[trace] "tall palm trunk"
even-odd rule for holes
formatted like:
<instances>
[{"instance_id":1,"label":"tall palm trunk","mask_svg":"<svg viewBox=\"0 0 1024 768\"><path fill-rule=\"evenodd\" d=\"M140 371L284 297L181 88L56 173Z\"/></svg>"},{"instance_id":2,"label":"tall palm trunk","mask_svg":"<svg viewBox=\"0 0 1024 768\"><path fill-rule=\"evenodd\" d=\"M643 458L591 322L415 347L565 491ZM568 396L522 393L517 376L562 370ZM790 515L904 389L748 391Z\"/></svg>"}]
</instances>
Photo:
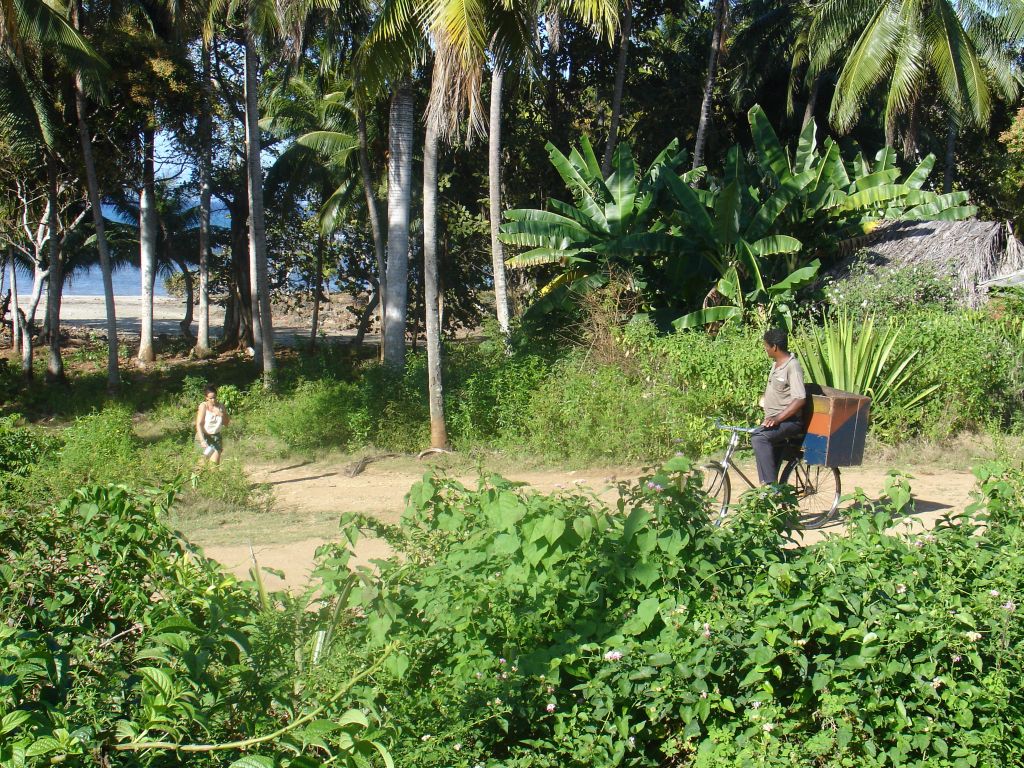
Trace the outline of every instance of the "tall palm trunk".
<instances>
[{"instance_id":1,"label":"tall palm trunk","mask_svg":"<svg viewBox=\"0 0 1024 768\"><path fill-rule=\"evenodd\" d=\"M711 119L713 94L725 36L725 29L728 18L728 0L715 0L715 19L711 46L709 54L707 75L703 95L693 158L693 169L704 164L704 156Z\"/></svg>"},{"instance_id":2,"label":"tall palm trunk","mask_svg":"<svg viewBox=\"0 0 1024 768\"><path fill-rule=\"evenodd\" d=\"M606 179L611 171L612 158L616 147L621 116L621 106L632 23L631 9L628 3L623 6L623 14L620 31L620 46L616 66L616 71L608 139L606 145L602 163L602 172Z\"/></svg>"},{"instance_id":3,"label":"tall palm trunk","mask_svg":"<svg viewBox=\"0 0 1024 768\"><path fill-rule=\"evenodd\" d=\"M493 278L497 319L501 333L507 337L510 329L510 315L503 245L499 236L502 211L501 190L501 121L505 64L496 60L492 73L489 112L489 206Z\"/></svg>"},{"instance_id":4,"label":"tall palm trunk","mask_svg":"<svg viewBox=\"0 0 1024 768\"><path fill-rule=\"evenodd\" d=\"M112 276L112 265L107 241L99 187L90 132L85 118L86 112L85 96L81 74L77 73L75 79L75 90L76 108L78 115L78 127L90 203L92 211L97 249L99 253L104 292L108 345L107 373L108 389L114 391L120 387L119 359L116 314Z\"/></svg>"},{"instance_id":5,"label":"tall palm trunk","mask_svg":"<svg viewBox=\"0 0 1024 768\"><path fill-rule=\"evenodd\" d=\"M802 122L801 128L806 127L814 118L817 102L823 76L821 73L813 78Z\"/></svg>"},{"instance_id":6,"label":"tall palm trunk","mask_svg":"<svg viewBox=\"0 0 1024 768\"><path fill-rule=\"evenodd\" d=\"M258 326L257 349L257 364L261 366L264 388L273 387L275 365L273 345L274 341L269 290L263 198L263 184L261 160L261 145L258 121L258 59L252 32L251 19L245 34L245 108L248 191L250 212L249 245L253 323L254 336Z\"/></svg>"},{"instance_id":7,"label":"tall palm trunk","mask_svg":"<svg viewBox=\"0 0 1024 768\"><path fill-rule=\"evenodd\" d=\"M116 313L112 280L112 265L107 240L105 234L105 225L101 204L102 197L100 193L90 132L86 120L86 105L83 80L80 70L75 75L75 98L79 135L90 203L94 224L97 249L99 254L104 291L108 344L108 356L107 369L109 390L116 391L120 386L119 358ZM71 19L75 29L80 29L79 19L80 15L79 1L71 3Z\"/></svg>"},{"instance_id":8,"label":"tall palm trunk","mask_svg":"<svg viewBox=\"0 0 1024 768\"><path fill-rule=\"evenodd\" d=\"M322 235L318 230L315 252L316 259L315 274L313 293L313 303L310 344L311 349L315 349L319 325L320 300L322 289L323 265L323 239Z\"/></svg>"},{"instance_id":9,"label":"tall palm trunk","mask_svg":"<svg viewBox=\"0 0 1024 768\"><path fill-rule=\"evenodd\" d=\"M428 118L424 148L423 193L423 256L424 300L428 377L428 394L431 430L431 448L447 450L448 442L444 409L441 355L441 338L437 251L437 198L438 194L437 175L439 133L437 121Z\"/></svg>"},{"instance_id":10,"label":"tall palm trunk","mask_svg":"<svg viewBox=\"0 0 1024 768\"><path fill-rule=\"evenodd\" d=\"M212 106L212 100L210 96L210 45L204 38L202 44L202 98L201 113L199 117L199 180L200 188L199 213L199 312L197 338L194 352L197 357L202 358L210 355L209 315L209 236L211 201Z\"/></svg>"},{"instance_id":11,"label":"tall palm trunk","mask_svg":"<svg viewBox=\"0 0 1024 768\"><path fill-rule=\"evenodd\" d=\"M60 320L60 310L63 281L63 270L61 248L61 238L58 234L59 223L58 214L58 177L57 160L52 151L47 151L46 156L48 183L47 188L49 200L48 226L49 232L48 250L49 264L47 299L47 317L49 333L49 352L46 379L51 382L60 382L64 380L64 371L61 353Z\"/></svg>"},{"instance_id":12,"label":"tall palm trunk","mask_svg":"<svg viewBox=\"0 0 1024 768\"><path fill-rule=\"evenodd\" d=\"M10 309L12 321L12 350L15 355L18 354L21 344L19 308L17 281L17 269L14 252L13 248L9 248L9 255L10 279L11 300Z\"/></svg>"},{"instance_id":13,"label":"tall palm trunk","mask_svg":"<svg viewBox=\"0 0 1024 768\"><path fill-rule=\"evenodd\" d=\"M165 262L174 262L182 274L184 293L184 317L179 323L180 334L188 341L192 341L191 325L194 317L193 309L194 303L194 278L187 264L184 259L171 253L170 248L166 247L164 253Z\"/></svg>"},{"instance_id":14,"label":"tall palm trunk","mask_svg":"<svg viewBox=\"0 0 1024 768\"><path fill-rule=\"evenodd\" d=\"M148 126L144 131L143 183L140 198L140 222L141 326L140 346L137 357L144 364L154 363L155 358L153 343L153 293L155 274L158 227L155 193L155 130Z\"/></svg>"},{"instance_id":15,"label":"tall palm trunk","mask_svg":"<svg viewBox=\"0 0 1024 768\"><path fill-rule=\"evenodd\" d=\"M358 158L366 200L368 216L372 234L377 267L378 287L377 292L378 300L376 304L379 310L379 325L381 333L381 350L383 350L383 331L385 323L385 304L384 297L386 293L386 265L385 240L381 225L379 206L369 160L365 110L357 105Z\"/></svg>"},{"instance_id":16,"label":"tall palm trunk","mask_svg":"<svg viewBox=\"0 0 1024 768\"><path fill-rule=\"evenodd\" d=\"M384 362L391 367L402 368L406 362L405 334L408 288L409 234L411 197L413 180L412 167L414 110L414 93L407 79L397 86L392 97L389 120L388 205L388 225L384 344Z\"/></svg>"},{"instance_id":17,"label":"tall palm trunk","mask_svg":"<svg viewBox=\"0 0 1024 768\"><path fill-rule=\"evenodd\" d=\"M957 130L957 123L951 115L948 119L946 148L945 155L945 169L943 185L943 192L947 194L952 192L955 179L955 161Z\"/></svg>"}]
</instances>

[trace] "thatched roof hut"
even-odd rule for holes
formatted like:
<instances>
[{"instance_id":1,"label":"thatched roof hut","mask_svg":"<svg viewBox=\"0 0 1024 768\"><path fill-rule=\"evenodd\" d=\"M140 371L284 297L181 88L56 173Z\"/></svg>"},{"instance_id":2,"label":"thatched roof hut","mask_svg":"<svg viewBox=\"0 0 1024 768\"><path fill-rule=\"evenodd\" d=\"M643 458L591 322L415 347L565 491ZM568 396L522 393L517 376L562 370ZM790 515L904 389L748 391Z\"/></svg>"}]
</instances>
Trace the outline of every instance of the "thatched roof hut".
<instances>
[{"instance_id":1,"label":"thatched roof hut","mask_svg":"<svg viewBox=\"0 0 1024 768\"><path fill-rule=\"evenodd\" d=\"M986 300L987 285L994 279L1024 271L1024 247L1013 235L1005 223L969 220L965 221L897 221L882 224L869 234L846 241L840 246L841 262L830 272L839 279L845 278L854 262L866 265L870 269L895 269L914 266L926 266L940 274L953 276L959 289L957 293L968 306L976 307Z\"/></svg>"}]
</instances>

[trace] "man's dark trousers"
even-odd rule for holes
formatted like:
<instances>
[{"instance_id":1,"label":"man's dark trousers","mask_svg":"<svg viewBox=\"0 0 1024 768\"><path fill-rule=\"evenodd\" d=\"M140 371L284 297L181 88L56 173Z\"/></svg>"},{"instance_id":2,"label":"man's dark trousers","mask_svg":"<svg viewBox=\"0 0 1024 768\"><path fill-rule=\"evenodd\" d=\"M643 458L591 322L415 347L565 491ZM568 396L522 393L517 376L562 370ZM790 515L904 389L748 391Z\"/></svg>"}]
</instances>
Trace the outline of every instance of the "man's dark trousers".
<instances>
[{"instance_id":1,"label":"man's dark trousers","mask_svg":"<svg viewBox=\"0 0 1024 768\"><path fill-rule=\"evenodd\" d=\"M755 456L760 484L773 483L778 482L779 462L779 446L803 434L804 426L800 420L788 420L770 428L763 428L751 435L751 442Z\"/></svg>"}]
</instances>

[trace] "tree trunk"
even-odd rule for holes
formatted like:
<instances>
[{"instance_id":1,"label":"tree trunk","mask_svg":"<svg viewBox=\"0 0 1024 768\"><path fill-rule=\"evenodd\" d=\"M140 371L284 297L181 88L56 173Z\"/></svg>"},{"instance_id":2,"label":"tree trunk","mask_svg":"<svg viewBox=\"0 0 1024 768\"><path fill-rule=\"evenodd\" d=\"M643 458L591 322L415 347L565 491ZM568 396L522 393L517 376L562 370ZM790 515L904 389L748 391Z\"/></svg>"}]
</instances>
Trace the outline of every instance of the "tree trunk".
<instances>
[{"instance_id":1,"label":"tree trunk","mask_svg":"<svg viewBox=\"0 0 1024 768\"><path fill-rule=\"evenodd\" d=\"M23 312L19 308L19 315L21 334L21 368L23 377L28 381L33 379L34 374L32 365L33 355L33 343L31 326Z\"/></svg>"},{"instance_id":2,"label":"tree trunk","mask_svg":"<svg viewBox=\"0 0 1024 768\"><path fill-rule=\"evenodd\" d=\"M379 287L371 294L370 299L357 324L356 334L352 342L353 346L358 347L362 345L364 338L369 326L370 320L379 303L380 292Z\"/></svg>"},{"instance_id":3,"label":"tree trunk","mask_svg":"<svg viewBox=\"0 0 1024 768\"><path fill-rule=\"evenodd\" d=\"M275 370L273 325L269 290L263 198L263 185L258 105L258 58L252 31L253 20L249 19L245 36L245 96L246 150L250 217L249 238L250 274L254 335L258 324L257 364L262 370L264 387L268 389L273 387Z\"/></svg>"},{"instance_id":4,"label":"tree trunk","mask_svg":"<svg viewBox=\"0 0 1024 768\"><path fill-rule=\"evenodd\" d=\"M820 74L813 79L804 114L801 128L806 127L808 123L813 120L816 108L816 104L820 90L821 82L824 76Z\"/></svg>"},{"instance_id":5,"label":"tree trunk","mask_svg":"<svg viewBox=\"0 0 1024 768\"><path fill-rule=\"evenodd\" d=\"M903 138L903 157L905 161L912 162L916 160L917 156L919 122L918 119L918 108L916 103L910 105L908 116L908 123Z\"/></svg>"},{"instance_id":6,"label":"tree trunk","mask_svg":"<svg viewBox=\"0 0 1024 768\"><path fill-rule=\"evenodd\" d=\"M385 303L382 299L386 294L386 282L385 240L381 225L379 206L375 191L369 159L365 113L362 108L357 106L357 126L359 146L358 158L366 198L367 210L373 239L378 275L378 288L379 324L381 331L381 352L383 352L383 330L385 326Z\"/></svg>"},{"instance_id":7,"label":"tree trunk","mask_svg":"<svg viewBox=\"0 0 1024 768\"><path fill-rule=\"evenodd\" d=\"M194 291L194 279L184 260L167 254L168 258L173 260L182 273L185 297L185 313L183 318L179 325L182 336L189 341L193 341L193 338L190 327L193 321Z\"/></svg>"},{"instance_id":8,"label":"tree trunk","mask_svg":"<svg viewBox=\"0 0 1024 768\"><path fill-rule=\"evenodd\" d=\"M624 87L624 83L632 23L631 8L627 2L623 7L623 14L620 32L620 45L616 67L615 81L612 102L612 110L608 138L602 163L602 173L606 179L610 174L612 161L618 138L621 110L621 103Z\"/></svg>"},{"instance_id":9,"label":"tree trunk","mask_svg":"<svg viewBox=\"0 0 1024 768\"><path fill-rule=\"evenodd\" d=\"M17 274L17 267L14 254L13 249L9 250L11 302L10 308L12 320L12 350L16 356L21 346L21 323L19 303L18 299Z\"/></svg>"},{"instance_id":10,"label":"tree trunk","mask_svg":"<svg viewBox=\"0 0 1024 768\"><path fill-rule=\"evenodd\" d=\"M694 152L693 169L704 164L704 156L711 119L713 94L725 35L725 28L728 16L728 0L715 0L715 19L711 46L709 54L707 75L703 95Z\"/></svg>"},{"instance_id":11,"label":"tree trunk","mask_svg":"<svg viewBox=\"0 0 1024 768\"><path fill-rule=\"evenodd\" d=\"M30 332L35 323L35 318L40 301L44 282L48 277L48 270L42 268L38 261L34 262L33 277L33 289L30 295L28 316L27 318Z\"/></svg>"},{"instance_id":12,"label":"tree trunk","mask_svg":"<svg viewBox=\"0 0 1024 768\"><path fill-rule=\"evenodd\" d=\"M319 327L319 319L320 301L322 289L323 255L323 240L322 235L318 230L316 246L316 269L314 281L313 295L313 305L310 344L311 349L315 349Z\"/></svg>"},{"instance_id":13,"label":"tree trunk","mask_svg":"<svg viewBox=\"0 0 1024 768\"><path fill-rule=\"evenodd\" d=\"M46 376L48 382L63 382L65 377L61 353L60 312L63 278L61 243L62 238L58 234L59 227L58 210L58 178L57 159L51 151L47 151L46 159L48 180L49 212L48 228L49 232L48 251L49 257L47 301L47 317L49 332L49 355Z\"/></svg>"},{"instance_id":14,"label":"tree trunk","mask_svg":"<svg viewBox=\"0 0 1024 768\"><path fill-rule=\"evenodd\" d=\"M438 292L437 231L437 201L438 127L436 121L428 119L423 155L424 159L423 182L423 261L425 324L428 376L428 392L431 432L431 448L447 449L448 443L444 410Z\"/></svg>"},{"instance_id":15,"label":"tree trunk","mask_svg":"<svg viewBox=\"0 0 1024 768\"><path fill-rule=\"evenodd\" d=\"M497 319L502 336L508 337L510 329L510 317L504 251L502 243L499 236L502 212L501 183L501 122L505 63L496 61L492 72L489 125L489 204L493 279Z\"/></svg>"},{"instance_id":16,"label":"tree trunk","mask_svg":"<svg viewBox=\"0 0 1024 768\"><path fill-rule=\"evenodd\" d=\"M86 105L82 75L80 71L75 74L75 97L79 135L90 203L92 211L97 249L99 254L104 290L108 353L107 368L108 390L115 391L120 388L119 358L116 313L112 280L112 267L107 240L105 234L105 224L101 203L102 197L100 193L93 152L91 136L86 120ZM79 9L77 0L71 4L72 22L76 29L80 29L79 20Z\"/></svg>"},{"instance_id":17,"label":"tree trunk","mask_svg":"<svg viewBox=\"0 0 1024 768\"><path fill-rule=\"evenodd\" d=\"M197 337L194 353L196 357L204 358L210 355L209 316L209 236L211 201L212 108L212 99L210 95L210 56L209 43L204 39L202 43L202 97L201 112L199 116L199 181L200 187L199 210L199 312Z\"/></svg>"},{"instance_id":18,"label":"tree trunk","mask_svg":"<svg viewBox=\"0 0 1024 768\"><path fill-rule=\"evenodd\" d=\"M413 176L412 172L414 107L414 96L410 82L406 80L398 85L392 97L389 122L388 203L388 227L384 337L384 362L394 368L404 368L406 352L405 333L408 289L409 237L410 211Z\"/></svg>"},{"instance_id":19,"label":"tree trunk","mask_svg":"<svg viewBox=\"0 0 1024 768\"><path fill-rule=\"evenodd\" d=\"M948 119L946 148L945 155L945 170L943 186L943 192L946 194L953 192L953 184L955 180L955 162L957 131L957 126L954 118L951 115Z\"/></svg>"},{"instance_id":20,"label":"tree trunk","mask_svg":"<svg viewBox=\"0 0 1024 768\"><path fill-rule=\"evenodd\" d=\"M233 282L229 287L229 293L225 308L224 320L222 334L222 348L226 351L238 348L240 337L240 320L238 308L238 296L236 287Z\"/></svg>"},{"instance_id":21,"label":"tree trunk","mask_svg":"<svg viewBox=\"0 0 1024 768\"><path fill-rule=\"evenodd\" d=\"M144 147L143 184L140 197L140 246L141 300L141 333L138 360L145 364L151 364L156 360L153 345L153 291L155 276L158 223L155 193L155 130L151 126L144 129Z\"/></svg>"}]
</instances>

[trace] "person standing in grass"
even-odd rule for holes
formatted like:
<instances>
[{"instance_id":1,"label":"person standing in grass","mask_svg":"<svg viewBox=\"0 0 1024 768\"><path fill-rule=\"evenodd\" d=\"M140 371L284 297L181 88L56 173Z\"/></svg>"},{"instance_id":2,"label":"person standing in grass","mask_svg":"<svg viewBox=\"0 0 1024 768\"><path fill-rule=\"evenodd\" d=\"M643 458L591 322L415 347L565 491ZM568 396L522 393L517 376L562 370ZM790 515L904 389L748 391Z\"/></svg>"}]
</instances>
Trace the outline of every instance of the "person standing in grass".
<instances>
[{"instance_id":1,"label":"person standing in grass","mask_svg":"<svg viewBox=\"0 0 1024 768\"><path fill-rule=\"evenodd\" d=\"M221 432L222 428L231 422L224 408L217 400L217 387L211 384L206 386L204 400L198 407L195 421L196 429L196 438L206 458L215 465L219 464L223 449L223 442Z\"/></svg>"},{"instance_id":2,"label":"person standing in grass","mask_svg":"<svg viewBox=\"0 0 1024 768\"><path fill-rule=\"evenodd\" d=\"M802 369L796 357L789 351L787 333L780 329L770 329L764 334L763 345L766 353L773 361L765 393L761 402L765 417L759 430L752 434L751 441L755 456L759 480L762 485L777 482L779 466L778 446L802 435L805 431L802 415L802 410L807 398Z\"/></svg>"}]
</instances>

